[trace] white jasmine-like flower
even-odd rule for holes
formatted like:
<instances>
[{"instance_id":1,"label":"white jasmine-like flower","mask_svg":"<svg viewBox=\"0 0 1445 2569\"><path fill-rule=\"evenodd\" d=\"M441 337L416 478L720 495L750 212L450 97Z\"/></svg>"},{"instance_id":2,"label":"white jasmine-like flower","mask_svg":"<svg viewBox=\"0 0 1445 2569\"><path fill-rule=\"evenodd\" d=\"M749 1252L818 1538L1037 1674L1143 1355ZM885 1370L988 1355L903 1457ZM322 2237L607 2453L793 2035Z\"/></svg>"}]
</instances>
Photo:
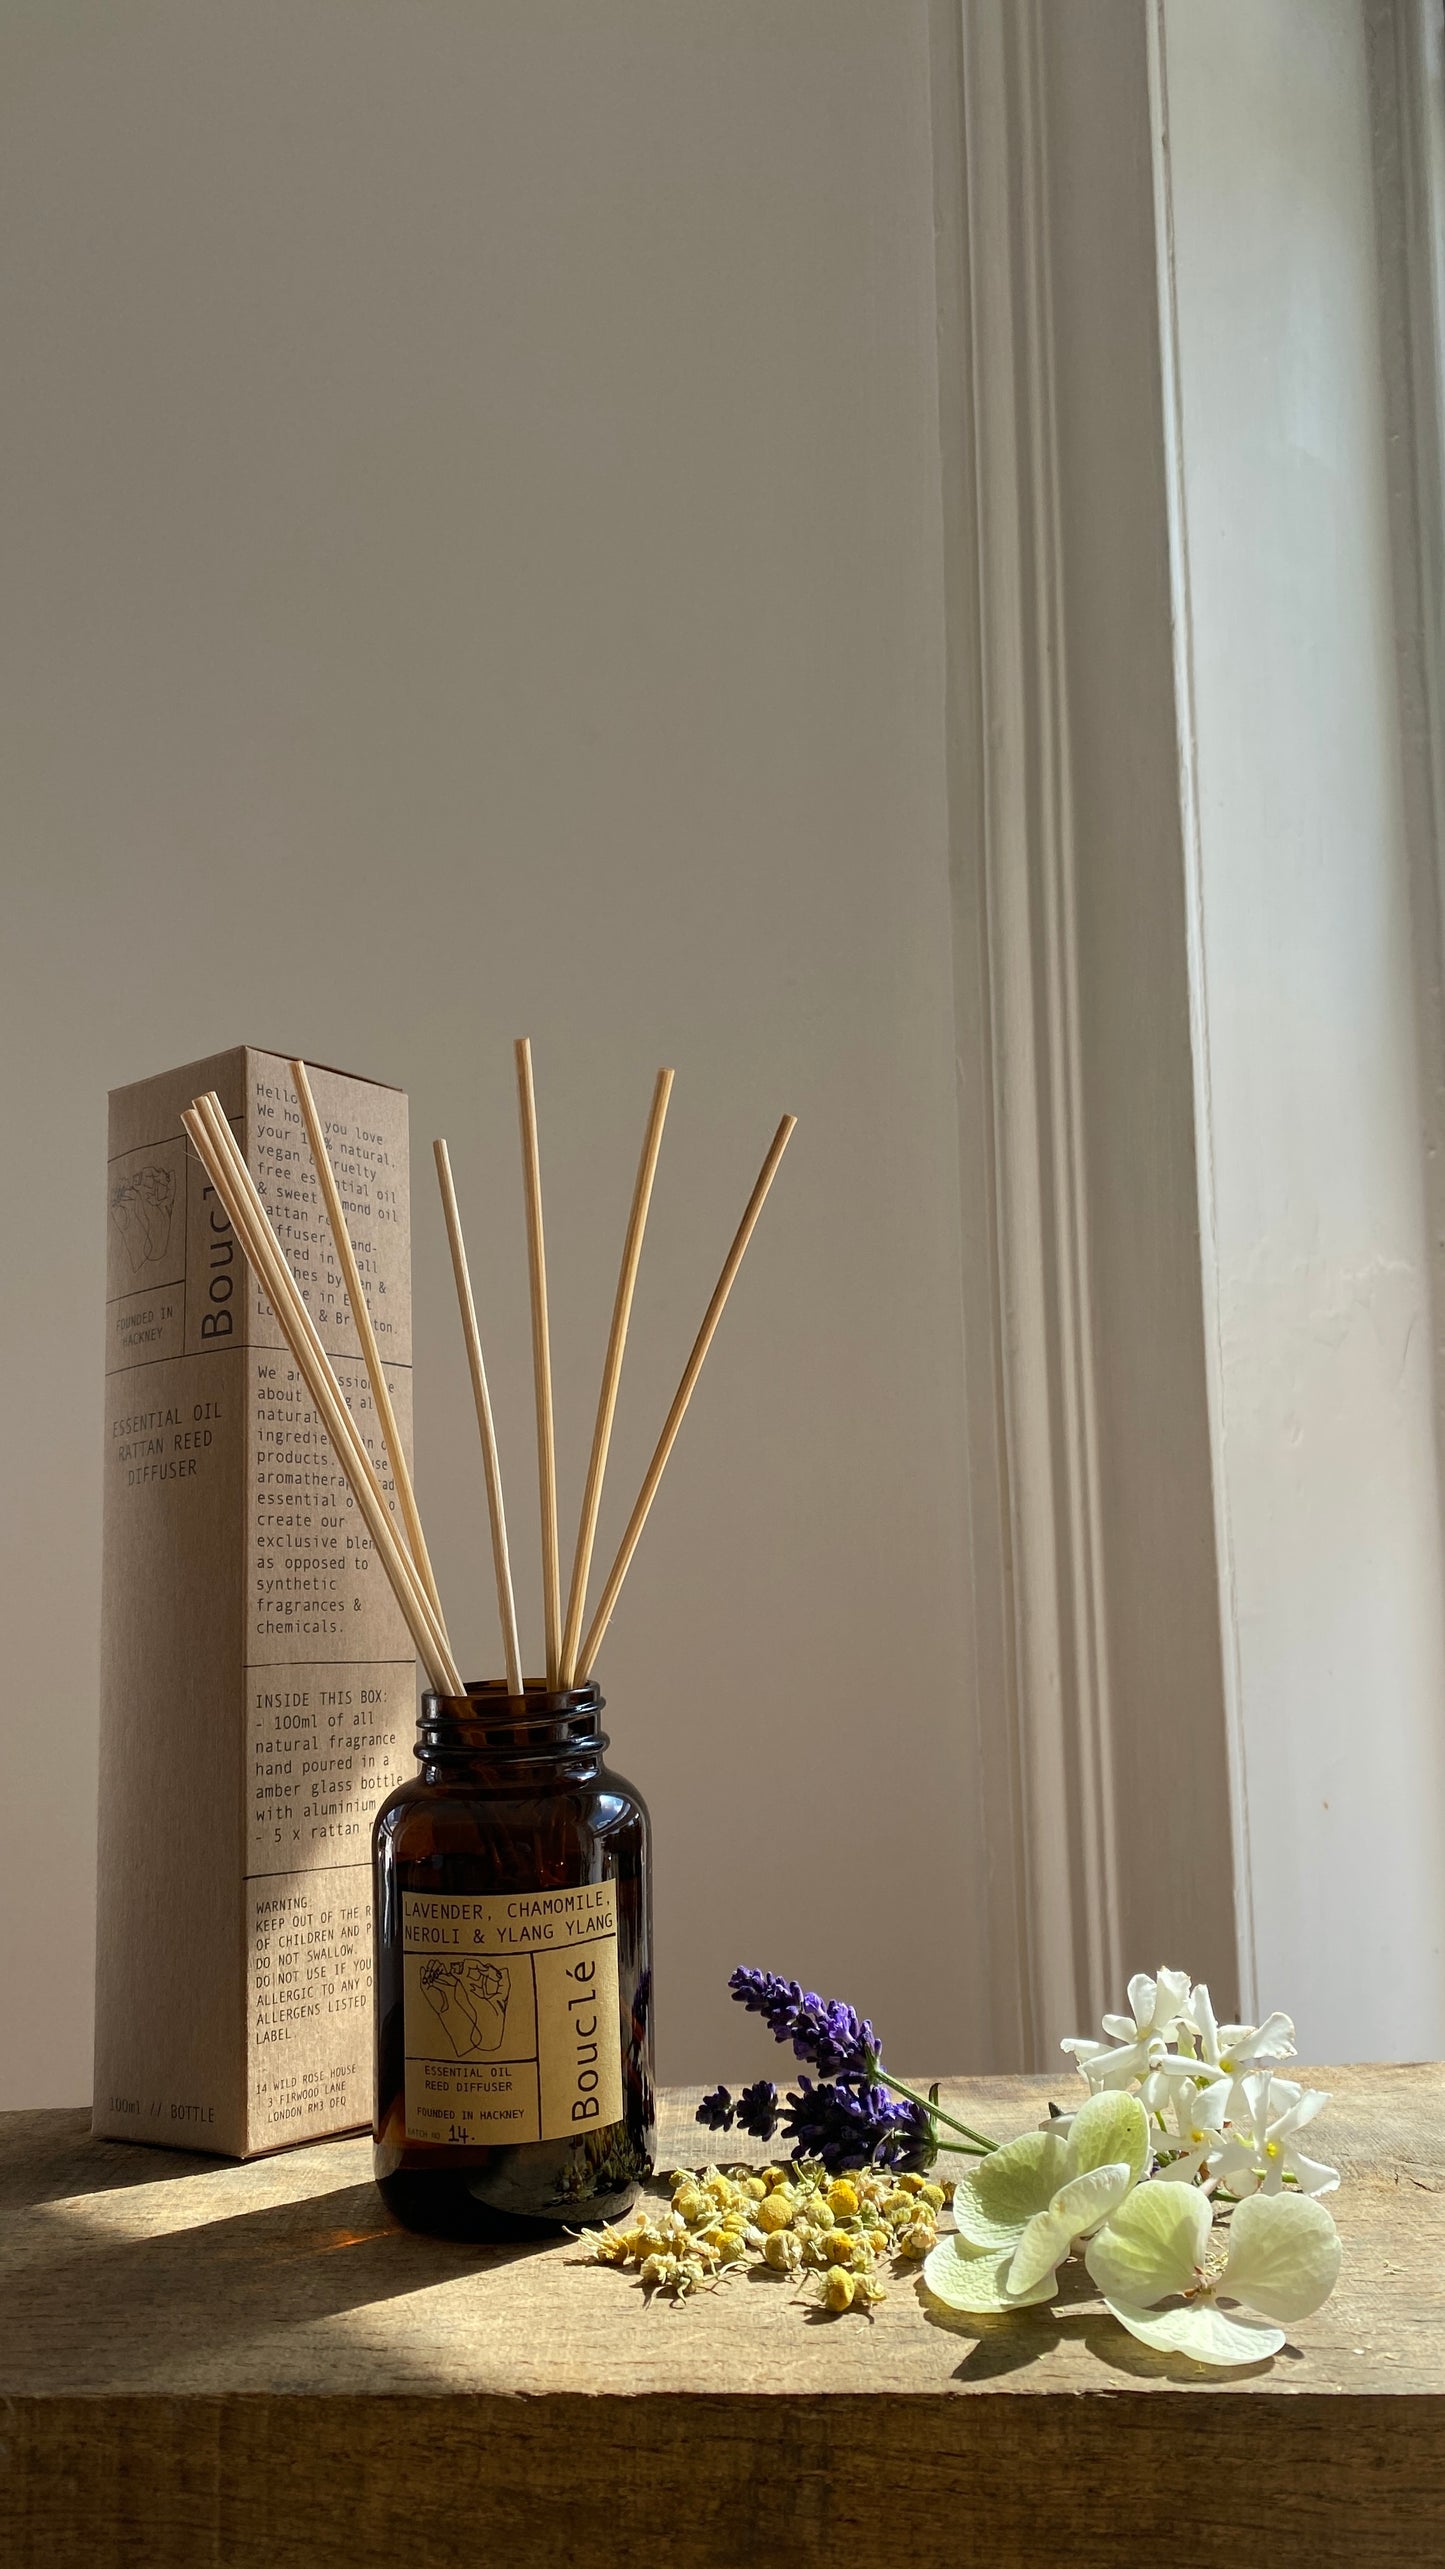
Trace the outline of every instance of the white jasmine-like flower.
<instances>
[{"instance_id":1,"label":"white jasmine-like flower","mask_svg":"<svg viewBox=\"0 0 1445 2569\"><path fill-rule=\"evenodd\" d=\"M1076 2118L1076 2109L1064 2111L1051 2104L1048 2113L1037 2128L1044 2131L1053 2133L1066 2142Z\"/></svg>"},{"instance_id":2,"label":"white jasmine-like flower","mask_svg":"<svg viewBox=\"0 0 1445 2569\"><path fill-rule=\"evenodd\" d=\"M1198 2089L1189 2081L1173 2082L1159 2119L1161 2127L1153 2140L1157 2163L1154 2173L1156 2181L1192 2184L1207 2175L1225 2147L1224 2119L1229 2095L1229 2082L1221 2081L1209 2089Z\"/></svg>"},{"instance_id":3,"label":"white jasmine-like flower","mask_svg":"<svg viewBox=\"0 0 1445 2569\"><path fill-rule=\"evenodd\" d=\"M1102 2021L1107 2044L1081 2037L1064 2039L1060 2048L1075 2055L1076 2064L1094 2092L1106 2089L1128 2089L1136 2079L1147 2080L1163 2059L1192 1995L1189 1974L1161 1968L1156 1978L1136 1974L1127 1985L1131 2016L1106 2014Z\"/></svg>"},{"instance_id":4,"label":"white jasmine-like flower","mask_svg":"<svg viewBox=\"0 0 1445 2569\"><path fill-rule=\"evenodd\" d=\"M1284 2327L1318 2310L1333 2288L1342 2260L1335 2224L1322 2204L1302 2194L1254 2195L1236 2209L1229 2228L1227 2256L1210 2258L1211 2203L1193 2187L1149 2183L1134 2190L1085 2249L1085 2264L1114 2316L1140 2341L1165 2352L1180 2352L1216 2366L1249 2363L1277 2353L1285 2342ZM1250 2308L1222 2308L1223 2301Z\"/></svg>"},{"instance_id":5,"label":"white jasmine-like flower","mask_svg":"<svg viewBox=\"0 0 1445 2569\"><path fill-rule=\"evenodd\" d=\"M1217 2022L1207 1985L1201 1983L1192 1990L1180 2025L1178 2053L1158 2063L1163 2080L1193 2079L1207 2086L1226 2079L1237 2093L1239 2082L1265 2064L1295 2055L1294 2021L1281 2011L1273 2011L1259 2027Z\"/></svg>"},{"instance_id":6,"label":"white jasmine-like flower","mask_svg":"<svg viewBox=\"0 0 1445 2569\"><path fill-rule=\"evenodd\" d=\"M1291 2178L1303 2194L1314 2196L1332 2190L1340 2184L1337 2170L1304 2154L1297 2138L1329 2100L1328 2092L1307 2090L1294 2081L1259 2072L1244 2077L1231 2092L1230 2112L1222 2152L1214 2169L1223 2184L1236 2192L1254 2188L1267 2195L1278 2194Z\"/></svg>"},{"instance_id":7,"label":"white jasmine-like flower","mask_svg":"<svg viewBox=\"0 0 1445 2569\"><path fill-rule=\"evenodd\" d=\"M1067 2141L1049 2129L1027 2133L984 2158L956 2188L953 2207L957 2230L931 2251L923 2266L929 2290L951 2307L976 2313L1023 2307L1052 2298L1059 2264L1124 2202L1149 2165L1148 2119L1138 2098L1103 2092L1089 2100L1074 2117Z\"/></svg>"}]
</instances>

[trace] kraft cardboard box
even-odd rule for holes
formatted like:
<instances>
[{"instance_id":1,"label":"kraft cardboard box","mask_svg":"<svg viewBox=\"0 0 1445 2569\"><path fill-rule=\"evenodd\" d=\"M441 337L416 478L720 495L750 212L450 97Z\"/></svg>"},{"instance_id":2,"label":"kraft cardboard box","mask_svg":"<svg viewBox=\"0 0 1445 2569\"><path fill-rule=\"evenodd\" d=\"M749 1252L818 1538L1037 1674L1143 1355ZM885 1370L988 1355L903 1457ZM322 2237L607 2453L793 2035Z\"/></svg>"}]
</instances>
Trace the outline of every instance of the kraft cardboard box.
<instances>
[{"instance_id":1,"label":"kraft cardboard box","mask_svg":"<svg viewBox=\"0 0 1445 2569\"><path fill-rule=\"evenodd\" d=\"M110 1095L95 2132L241 2157L365 2124L372 2114L370 1826L378 1803L410 1766L417 1694L412 1643L305 1387L179 1119L196 1094L217 1090L388 1491L390 1474L286 1059L244 1046ZM411 1338L407 1100L398 1090L309 1065L404 1439L411 1434Z\"/></svg>"}]
</instances>

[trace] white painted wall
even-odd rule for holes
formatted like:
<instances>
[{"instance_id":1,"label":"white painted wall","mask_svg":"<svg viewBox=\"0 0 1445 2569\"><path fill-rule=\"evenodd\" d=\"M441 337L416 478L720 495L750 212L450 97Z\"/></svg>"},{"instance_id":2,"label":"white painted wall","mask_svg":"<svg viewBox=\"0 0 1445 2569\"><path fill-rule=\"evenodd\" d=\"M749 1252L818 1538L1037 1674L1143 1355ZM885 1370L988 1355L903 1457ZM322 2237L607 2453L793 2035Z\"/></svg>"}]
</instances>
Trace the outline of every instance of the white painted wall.
<instances>
[{"instance_id":1,"label":"white painted wall","mask_svg":"<svg viewBox=\"0 0 1445 2569\"><path fill-rule=\"evenodd\" d=\"M1422 2056L1445 2050L1445 1648L1432 1402L1430 1272L1402 812L1363 12L1348 0L1164 0L1184 507L1191 586L1197 765L1202 1150L1215 1318L1215 1432L1246 1863L1242 1892L1260 2003L1294 2008L1307 2058Z\"/></svg>"},{"instance_id":2,"label":"white painted wall","mask_svg":"<svg viewBox=\"0 0 1445 2569\"><path fill-rule=\"evenodd\" d=\"M479 1469L426 1143L447 1129L489 1319L488 1349L519 1529L530 1525L532 1417L510 1036L538 1045L564 1485L575 1496L639 1128L659 1060L679 1067L603 1528L615 1533L776 1113L803 1119L609 1639L611 1718L657 1816L662 2068L671 2078L763 2065L721 1988L745 1955L844 1990L884 2023L895 2057L986 2066L1030 1920L992 1897L1006 1797L982 1811L979 1739L1007 1684L969 1629L960 1310L992 1255L985 1150L960 1245L931 94L926 0L135 0L15 5L0 18L4 1702L0 2104L78 2100L89 2079L105 1087L245 1037L347 1063L409 1089L416 1145L420 1479L439 1568L469 1664L495 1659ZM1445 2050L1440 1513L1433 1456L1420 1110L1396 759L1383 425L1360 15L1351 0L1165 0L1185 522L1194 581L1200 1014L1214 1429L1237 1802L1260 1997L1293 2005L1314 2057ZM1141 1546L1136 1583L1158 1592L1123 1639L1109 1632L1129 1932L1182 1904L1218 1935L1197 1841L1157 1823L1171 1724L1194 1724L1168 1654L1190 1621ZM1092 459L1112 443L1069 370L1133 376L1127 298L1152 290L1088 242L1059 271L1063 505L1083 517ZM1144 1361L1126 1364L1119 1294L1094 1354L1116 1537L1115 1447L1128 1444L1136 1503L1170 1399ZM1109 688L1128 693L1129 652L1102 653L1076 747L1079 847L1106 846L1118 780ZM1107 951L1087 952L1083 1112L1111 1130L1137 1054L1107 1024ZM1082 658L1091 611L1149 615L1154 595L1086 544L1069 654ZM1160 1224L1144 1162L1091 1215L1109 1229L1098 1282ZM1121 1020L1136 1005L1124 856L1080 866L1094 919L1118 917ZM974 1333L975 1412L997 1396L996 1346ZM1145 8L1108 14L1140 84ZM1080 185L1079 135L1054 165L1061 228Z\"/></svg>"},{"instance_id":3,"label":"white painted wall","mask_svg":"<svg viewBox=\"0 0 1445 2569\"><path fill-rule=\"evenodd\" d=\"M242 1039L294 1048L402 1083L413 1096L420 1493L467 1666L497 1664L480 1469L428 1145L450 1132L479 1281L529 1629L537 1632L530 1369L510 1038L529 1029L537 1049L564 1498L577 1505L635 1155L656 1065L679 1071L630 1349L603 1532L614 1541L763 1149L783 1106L802 1120L689 1417L602 1660L617 1758L654 1804L662 2070L670 2078L760 2073L774 2055L724 1995L735 1961L766 1962L854 1996L916 2067L983 2058L979 1864L964 1630L957 1183L942 715L941 545L927 38L922 0L482 0L35 1L0 18L0 225L5 363L3 686L4 1467L0 2103L70 2103L89 2092L105 1088Z\"/></svg>"}]
</instances>

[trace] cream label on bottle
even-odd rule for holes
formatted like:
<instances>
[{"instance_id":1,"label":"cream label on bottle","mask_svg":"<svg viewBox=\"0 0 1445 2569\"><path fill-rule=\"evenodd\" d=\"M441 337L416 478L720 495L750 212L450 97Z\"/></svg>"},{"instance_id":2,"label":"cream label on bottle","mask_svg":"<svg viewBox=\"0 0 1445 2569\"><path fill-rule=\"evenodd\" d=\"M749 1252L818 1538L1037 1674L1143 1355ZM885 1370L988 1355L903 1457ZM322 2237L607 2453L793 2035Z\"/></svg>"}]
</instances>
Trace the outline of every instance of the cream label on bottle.
<instances>
[{"instance_id":1,"label":"cream label on bottle","mask_svg":"<svg viewBox=\"0 0 1445 2569\"><path fill-rule=\"evenodd\" d=\"M484 1896L403 1892L405 2115L409 2141L450 2146L535 2142L585 2134L620 2119L623 2112L615 1884L608 1882L563 1889L541 1889Z\"/></svg>"}]
</instances>

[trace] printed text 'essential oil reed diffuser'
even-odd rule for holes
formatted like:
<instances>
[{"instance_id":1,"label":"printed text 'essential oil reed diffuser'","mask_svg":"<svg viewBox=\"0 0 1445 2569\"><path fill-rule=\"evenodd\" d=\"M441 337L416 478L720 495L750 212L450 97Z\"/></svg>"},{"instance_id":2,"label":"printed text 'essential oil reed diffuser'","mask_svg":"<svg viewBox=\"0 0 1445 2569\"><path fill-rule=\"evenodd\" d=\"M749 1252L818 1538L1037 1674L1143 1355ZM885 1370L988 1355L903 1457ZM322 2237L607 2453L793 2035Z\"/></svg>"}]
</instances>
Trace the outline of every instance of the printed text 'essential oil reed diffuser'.
<instances>
[{"instance_id":1,"label":"printed text 'essential oil reed diffuser'","mask_svg":"<svg viewBox=\"0 0 1445 2569\"><path fill-rule=\"evenodd\" d=\"M369 1453L217 1098L198 1097L183 1121L283 1331L410 1628L427 1675L417 1742L418 1772L383 1803L375 1828L376 2177L391 2210L410 2227L450 2236L518 2237L624 2211L652 2164L650 1823L640 1795L608 1766L594 1664L713 1335L796 1119L780 1122L718 1280L608 1577L584 1633L588 1583L631 1307L673 1073L658 1074L624 1244L566 1609L562 1606L542 1198L530 1044L516 1045L528 1241L542 1546L546 1676L523 1679L499 1464L485 1367L446 1142L434 1146L483 1452L505 1677L464 1682L452 1650L340 1195L304 1063L291 1068L371 1385L384 1456Z\"/></svg>"}]
</instances>

